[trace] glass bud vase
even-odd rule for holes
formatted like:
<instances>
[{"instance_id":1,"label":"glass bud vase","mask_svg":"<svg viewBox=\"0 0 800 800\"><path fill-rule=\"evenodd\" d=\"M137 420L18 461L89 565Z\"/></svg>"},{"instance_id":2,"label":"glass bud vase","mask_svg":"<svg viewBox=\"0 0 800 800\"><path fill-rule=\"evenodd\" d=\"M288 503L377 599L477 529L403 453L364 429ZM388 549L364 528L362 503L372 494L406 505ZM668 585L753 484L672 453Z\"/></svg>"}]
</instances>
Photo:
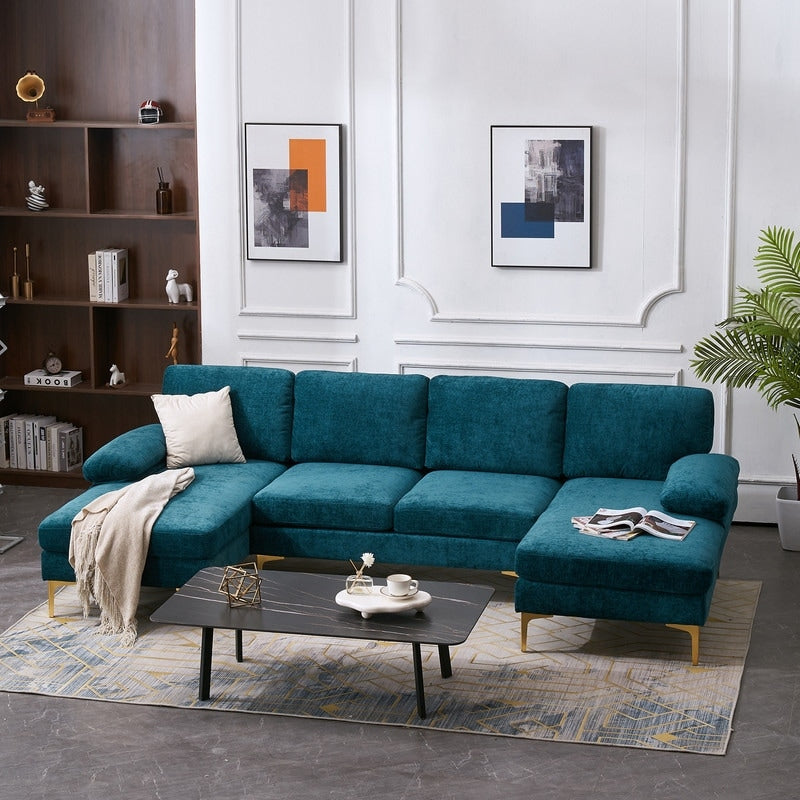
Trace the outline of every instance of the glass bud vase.
<instances>
[{"instance_id":1,"label":"glass bud vase","mask_svg":"<svg viewBox=\"0 0 800 800\"><path fill-rule=\"evenodd\" d=\"M373 581L371 577L367 575L351 575L346 578L346 590L348 594L352 594L367 595L372 593Z\"/></svg>"}]
</instances>

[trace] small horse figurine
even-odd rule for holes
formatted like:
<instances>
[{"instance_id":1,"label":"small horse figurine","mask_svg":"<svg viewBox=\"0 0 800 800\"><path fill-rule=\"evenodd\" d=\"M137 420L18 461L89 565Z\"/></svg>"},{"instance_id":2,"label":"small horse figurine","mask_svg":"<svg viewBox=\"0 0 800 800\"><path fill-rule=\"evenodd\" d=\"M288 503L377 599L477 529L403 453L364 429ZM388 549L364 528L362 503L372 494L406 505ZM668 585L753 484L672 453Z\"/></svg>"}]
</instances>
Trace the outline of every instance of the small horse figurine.
<instances>
[{"instance_id":1,"label":"small horse figurine","mask_svg":"<svg viewBox=\"0 0 800 800\"><path fill-rule=\"evenodd\" d=\"M109 383L110 387L122 385L126 382L125 373L120 371L116 364L112 364L110 371L111 376Z\"/></svg>"},{"instance_id":2,"label":"small horse figurine","mask_svg":"<svg viewBox=\"0 0 800 800\"><path fill-rule=\"evenodd\" d=\"M192 302L193 298L193 293L192 286L187 283L178 283L177 280L179 273L176 269L171 269L167 272L166 279L166 292L169 303L175 304L179 303L180 297L184 296L187 302Z\"/></svg>"}]
</instances>

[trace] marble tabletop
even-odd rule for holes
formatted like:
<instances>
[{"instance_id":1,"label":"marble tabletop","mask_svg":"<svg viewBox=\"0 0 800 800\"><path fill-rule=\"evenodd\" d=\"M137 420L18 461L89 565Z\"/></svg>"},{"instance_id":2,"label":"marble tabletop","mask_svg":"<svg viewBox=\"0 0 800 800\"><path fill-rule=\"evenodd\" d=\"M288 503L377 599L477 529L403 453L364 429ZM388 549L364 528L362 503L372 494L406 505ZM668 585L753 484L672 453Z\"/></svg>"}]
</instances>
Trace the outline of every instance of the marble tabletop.
<instances>
[{"instance_id":1,"label":"marble tabletop","mask_svg":"<svg viewBox=\"0 0 800 800\"><path fill-rule=\"evenodd\" d=\"M351 609L336 604L336 597L345 585L345 576L263 570L259 574L262 579L260 605L230 608L225 594L219 590L224 568L212 567L200 571L150 616L153 621L210 628L288 633L455 646L466 639L495 591L486 586L463 583L428 581L420 582L420 589L431 596L431 602L423 608L391 613L376 613L366 619ZM375 579L376 587L381 585L380 579Z\"/></svg>"}]
</instances>

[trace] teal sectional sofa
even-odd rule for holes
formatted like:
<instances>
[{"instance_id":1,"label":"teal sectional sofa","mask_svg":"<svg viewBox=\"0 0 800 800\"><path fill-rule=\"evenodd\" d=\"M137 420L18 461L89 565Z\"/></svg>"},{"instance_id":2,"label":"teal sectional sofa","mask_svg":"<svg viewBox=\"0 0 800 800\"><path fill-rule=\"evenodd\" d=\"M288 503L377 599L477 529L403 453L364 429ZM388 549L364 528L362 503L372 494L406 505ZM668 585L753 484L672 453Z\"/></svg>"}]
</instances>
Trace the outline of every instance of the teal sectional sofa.
<instances>
[{"instance_id":1,"label":"teal sectional sofa","mask_svg":"<svg viewBox=\"0 0 800 800\"><path fill-rule=\"evenodd\" d=\"M687 628L695 641L706 619L723 548L736 505L738 465L732 457L709 453L713 436L713 399L705 388L617 384L565 384L555 381L473 376L390 375L217 366L177 365L165 370L164 395L197 395L229 387L232 419L245 462L195 464L195 482L169 502L154 526L142 581L146 585L178 587L204 565L237 563L249 556L289 556L349 560L369 550L383 563L516 571L516 609L522 613L523 646L529 619L552 614L657 621ZM91 498L165 469L169 438L157 423L128 432L92 454L83 467L91 488L43 520L39 528L43 579L49 582L51 601L55 586L75 579L68 561L70 522ZM680 544L644 536L623 544L577 534L569 518L598 508L640 505L697 519L696 529Z\"/></svg>"}]
</instances>

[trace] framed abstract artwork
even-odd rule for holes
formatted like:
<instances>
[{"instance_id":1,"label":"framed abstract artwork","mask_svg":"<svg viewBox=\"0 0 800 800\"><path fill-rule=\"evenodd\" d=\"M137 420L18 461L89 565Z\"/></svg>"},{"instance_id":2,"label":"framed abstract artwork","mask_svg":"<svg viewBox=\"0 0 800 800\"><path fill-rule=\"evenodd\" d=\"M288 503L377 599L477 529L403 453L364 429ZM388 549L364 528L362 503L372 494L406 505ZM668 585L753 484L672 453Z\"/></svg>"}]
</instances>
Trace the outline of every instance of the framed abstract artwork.
<instances>
[{"instance_id":1,"label":"framed abstract artwork","mask_svg":"<svg viewBox=\"0 0 800 800\"><path fill-rule=\"evenodd\" d=\"M341 261L343 249L341 152L341 125L245 123L245 187L247 258L252 260Z\"/></svg>"},{"instance_id":2,"label":"framed abstract artwork","mask_svg":"<svg viewBox=\"0 0 800 800\"><path fill-rule=\"evenodd\" d=\"M591 127L491 126L491 264L496 267L591 268L591 178L592 170Z\"/></svg>"}]
</instances>

